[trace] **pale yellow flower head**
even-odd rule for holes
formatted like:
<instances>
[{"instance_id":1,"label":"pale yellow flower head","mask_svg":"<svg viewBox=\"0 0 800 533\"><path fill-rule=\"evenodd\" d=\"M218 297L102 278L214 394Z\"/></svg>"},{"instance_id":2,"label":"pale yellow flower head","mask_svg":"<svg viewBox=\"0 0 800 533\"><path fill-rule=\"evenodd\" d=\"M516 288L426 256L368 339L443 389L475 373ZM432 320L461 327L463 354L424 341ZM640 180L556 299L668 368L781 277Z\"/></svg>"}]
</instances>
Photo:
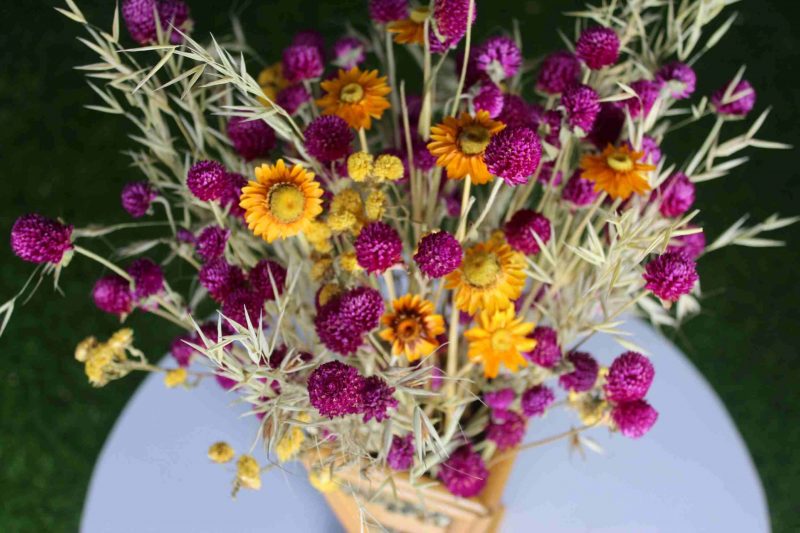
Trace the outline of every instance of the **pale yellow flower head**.
<instances>
[{"instance_id":1,"label":"pale yellow flower head","mask_svg":"<svg viewBox=\"0 0 800 533\"><path fill-rule=\"evenodd\" d=\"M209 447L208 454L208 458L214 462L220 464L226 463L232 460L235 454L234 449L226 442L221 441L213 444Z\"/></svg>"}]
</instances>

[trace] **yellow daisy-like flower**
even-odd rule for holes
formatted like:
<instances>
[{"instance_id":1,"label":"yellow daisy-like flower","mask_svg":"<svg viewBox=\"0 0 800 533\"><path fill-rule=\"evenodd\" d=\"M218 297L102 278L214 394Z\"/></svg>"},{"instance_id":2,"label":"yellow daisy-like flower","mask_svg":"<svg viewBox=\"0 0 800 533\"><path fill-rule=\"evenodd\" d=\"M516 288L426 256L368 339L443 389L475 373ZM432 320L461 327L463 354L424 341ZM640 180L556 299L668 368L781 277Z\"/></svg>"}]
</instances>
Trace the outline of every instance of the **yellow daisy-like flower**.
<instances>
[{"instance_id":1,"label":"yellow daisy-like flower","mask_svg":"<svg viewBox=\"0 0 800 533\"><path fill-rule=\"evenodd\" d=\"M465 332L464 337L469 342L468 357L473 362L482 363L486 377L493 378L498 375L501 364L505 366L510 372L515 372L521 367L525 367L528 363L522 353L532 351L536 345L536 340L526 336L535 328L534 324L524 322L522 318L515 317L513 306L505 310L492 313L486 310L482 311L478 317L477 326Z\"/></svg>"},{"instance_id":2,"label":"yellow daisy-like flower","mask_svg":"<svg viewBox=\"0 0 800 533\"><path fill-rule=\"evenodd\" d=\"M322 109L322 113L327 115L334 114L342 118L354 129L371 129L372 119L380 119L384 111L389 108L390 104L386 97L391 91L386 77L378 77L378 70L362 71L357 67L353 67L348 72L340 69L336 78L320 82L322 88L327 94L315 102Z\"/></svg>"},{"instance_id":3,"label":"yellow daisy-like flower","mask_svg":"<svg viewBox=\"0 0 800 533\"><path fill-rule=\"evenodd\" d=\"M382 324L387 327L380 332L380 338L392 343L392 351L393 355L405 354L409 361L414 361L431 353L439 347L436 337L445 331L443 316L434 313L434 306L429 300L423 300L419 295L405 295L393 301L393 310L385 314L382 318Z\"/></svg>"},{"instance_id":4,"label":"yellow daisy-like flower","mask_svg":"<svg viewBox=\"0 0 800 533\"><path fill-rule=\"evenodd\" d=\"M249 227L256 236L260 236L268 242L296 235L304 231L313 219L322 212L322 200L323 190L314 179L314 174L297 165L289 168L281 158L275 165L263 164L255 169L256 181L250 181L242 190L240 206L245 209L245 218Z\"/></svg>"},{"instance_id":5,"label":"yellow daisy-like flower","mask_svg":"<svg viewBox=\"0 0 800 533\"><path fill-rule=\"evenodd\" d=\"M261 488L260 467L255 458L250 455L241 455L237 462L237 480L240 485L246 488L257 490Z\"/></svg>"},{"instance_id":6,"label":"yellow daisy-like flower","mask_svg":"<svg viewBox=\"0 0 800 533\"><path fill-rule=\"evenodd\" d=\"M419 7L412 10L409 18L391 22L387 27L387 32L395 34L394 41L399 44L418 44L423 45L425 38L424 24L426 19L430 16L430 9L427 7Z\"/></svg>"},{"instance_id":7,"label":"yellow daisy-like flower","mask_svg":"<svg viewBox=\"0 0 800 533\"><path fill-rule=\"evenodd\" d=\"M505 128L504 123L490 119L489 112L480 110L474 117L463 111L459 117L445 117L444 121L431 129L431 141L427 146L431 154L437 157L436 165L446 168L448 179L462 179L469 175L473 184L483 184L492 180L492 176L488 170L484 160L484 152L492 137Z\"/></svg>"},{"instance_id":8,"label":"yellow daisy-like flower","mask_svg":"<svg viewBox=\"0 0 800 533\"><path fill-rule=\"evenodd\" d=\"M210 445L208 452L208 458L212 461L219 464L227 463L232 460L235 454L234 450L227 442L220 441Z\"/></svg>"},{"instance_id":9,"label":"yellow daisy-like flower","mask_svg":"<svg viewBox=\"0 0 800 533\"><path fill-rule=\"evenodd\" d=\"M260 101L265 105L271 105L267 99L275 102L278 92L290 84L283 75L283 67L281 62L277 62L263 69L259 75L257 81L263 92L266 98L261 98Z\"/></svg>"},{"instance_id":10,"label":"yellow daisy-like flower","mask_svg":"<svg viewBox=\"0 0 800 533\"><path fill-rule=\"evenodd\" d=\"M639 162L645 153L633 151L623 144L618 147L609 144L600 155L585 154L581 160L582 177L595 183L595 190L604 191L613 199L628 199L633 193L642 194L648 192L651 188L648 181L641 173L654 170L655 166Z\"/></svg>"},{"instance_id":11,"label":"yellow daisy-like flower","mask_svg":"<svg viewBox=\"0 0 800 533\"><path fill-rule=\"evenodd\" d=\"M167 388L173 388L182 385L186 382L188 377L188 373L186 369L182 367L178 367L167 371L164 378L164 383Z\"/></svg>"},{"instance_id":12,"label":"yellow daisy-like flower","mask_svg":"<svg viewBox=\"0 0 800 533\"><path fill-rule=\"evenodd\" d=\"M305 436L302 430L298 426L293 426L286 432L276 446L275 451L278 459L281 463L286 462L294 458L300 450L305 439Z\"/></svg>"},{"instance_id":13,"label":"yellow daisy-like flower","mask_svg":"<svg viewBox=\"0 0 800 533\"><path fill-rule=\"evenodd\" d=\"M510 247L499 233L484 243L479 243L466 250L461 266L446 276L446 288L456 290L456 304L459 309L473 315L480 309L485 309L490 313L507 308L521 295L525 282L524 266L525 262L524 256Z\"/></svg>"}]
</instances>

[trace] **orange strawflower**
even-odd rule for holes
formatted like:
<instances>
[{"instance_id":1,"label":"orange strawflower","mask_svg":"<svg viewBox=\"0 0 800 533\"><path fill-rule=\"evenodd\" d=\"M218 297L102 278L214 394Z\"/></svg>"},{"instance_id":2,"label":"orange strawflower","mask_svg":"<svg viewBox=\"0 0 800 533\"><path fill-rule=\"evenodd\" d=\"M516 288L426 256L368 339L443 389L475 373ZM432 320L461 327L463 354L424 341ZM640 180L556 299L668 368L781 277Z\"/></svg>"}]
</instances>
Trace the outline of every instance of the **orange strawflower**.
<instances>
[{"instance_id":1,"label":"orange strawflower","mask_svg":"<svg viewBox=\"0 0 800 533\"><path fill-rule=\"evenodd\" d=\"M654 170L655 166L638 162L644 157L644 152L633 151L624 144L617 147L609 144L600 155L584 155L580 163L583 178L595 182L595 190L604 191L613 199L628 199L633 193L642 194L648 192L651 188L648 181L641 173Z\"/></svg>"},{"instance_id":2,"label":"orange strawflower","mask_svg":"<svg viewBox=\"0 0 800 533\"><path fill-rule=\"evenodd\" d=\"M515 317L513 306L505 310L491 313L487 309L481 312L477 320L477 326L465 332L464 337L469 342L468 357L473 362L481 363L484 368L484 373L487 378L494 378L498 375L501 363L512 372L516 372L519 368L527 366L528 362L522 354L531 351L535 348L537 341L526 336L534 330L535 324L523 322L522 318Z\"/></svg>"},{"instance_id":3,"label":"orange strawflower","mask_svg":"<svg viewBox=\"0 0 800 533\"><path fill-rule=\"evenodd\" d=\"M478 111L474 117L463 111L459 118L445 116L444 121L431 129L431 141L427 146L431 154L438 158L436 164L446 168L448 179L462 179L469 175L473 184L483 184L492 180L492 176L488 170L484 160L484 152L492 137L506 127L503 123L491 119L488 111Z\"/></svg>"},{"instance_id":4,"label":"orange strawflower","mask_svg":"<svg viewBox=\"0 0 800 533\"><path fill-rule=\"evenodd\" d=\"M322 200L323 190L314 179L315 175L297 164L289 168L281 158L275 165L263 164L255 169L256 181L250 181L242 190L240 206L245 209L245 219L256 236L260 236L268 242L296 235L306 230L315 217L322 212Z\"/></svg>"},{"instance_id":5,"label":"orange strawflower","mask_svg":"<svg viewBox=\"0 0 800 533\"><path fill-rule=\"evenodd\" d=\"M423 300L419 295L406 295L393 301L393 310L386 313L382 318L382 324L387 327L380 332L380 338L392 343L392 355L404 354L412 362L435 351L439 345L436 337L445 331L443 316L434 313L434 306L429 300Z\"/></svg>"},{"instance_id":6,"label":"orange strawflower","mask_svg":"<svg viewBox=\"0 0 800 533\"><path fill-rule=\"evenodd\" d=\"M260 73L257 81L263 92L266 98L259 98L263 105L270 106L270 101L275 102L279 91L290 85L283 75L283 67L281 62L277 62L263 69Z\"/></svg>"},{"instance_id":7,"label":"orange strawflower","mask_svg":"<svg viewBox=\"0 0 800 533\"><path fill-rule=\"evenodd\" d=\"M425 20L430 16L430 10L428 7L418 7L411 11L409 18L392 22L387 27L387 31L395 34L394 41L399 44L424 44L425 36L424 28L425 24Z\"/></svg>"},{"instance_id":8,"label":"orange strawflower","mask_svg":"<svg viewBox=\"0 0 800 533\"><path fill-rule=\"evenodd\" d=\"M378 70L362 71L357 67L353 67L348 72L340 69L336 78L321 82L321 87L327 94L316 101L323 114L334 114L342 118L354 129L371 129L372 119L380 119L384 111L389 108L390 104L386 97L391 91L387 84L387 77L378 77Z\"/></svg>"}]
</instances>

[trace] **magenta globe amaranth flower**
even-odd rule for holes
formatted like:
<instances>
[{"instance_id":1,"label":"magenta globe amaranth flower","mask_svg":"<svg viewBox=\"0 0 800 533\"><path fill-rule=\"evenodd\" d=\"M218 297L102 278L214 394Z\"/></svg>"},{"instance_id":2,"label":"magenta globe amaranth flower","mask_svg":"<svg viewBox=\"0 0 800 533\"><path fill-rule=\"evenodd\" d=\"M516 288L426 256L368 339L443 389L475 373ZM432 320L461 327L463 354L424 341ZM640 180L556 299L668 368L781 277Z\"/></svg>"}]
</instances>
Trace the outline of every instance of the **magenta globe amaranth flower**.
<instances>
[{"instance_id":1,"label":"magenta globe amaranth flower","mask_svg":"<svg viewBox=\"0 0 800 533\"><path fill-rule=\"evenodd\" d=\"M688 225L686 229L700 229L700 232L675 237L674 236L667 248L667 252L680 252L695 261L705 250L706 240L702 229L692 225Z\"/></svg>"},{"instance_id":2,"label":"magenta globe amaranth flower","mask_svg":"<svg viewBox=\"0 0 800 533\"><path fill-rule=\"evenodd\" d=\"M496 119L507 125L505 129L511 129L521 127L536 127L532 118L531 108L523 98L518 95L510 94L505 94L502 110Z\"/></svg>"},{"instance_id":3,"label":"magenta globe amaranth flower","mask_svg":"<svg viewBox=\"0 0 800 533\"><path fill-rule=\"evenodd\" d=\"M157 191L152 187L148 181L143 180L127 183L123 188L121 192L121 206L134 218L139 218L147 214L152 202L158 195Z\"/></svg>"},{"instance_id":4,"label":"magenta globe amaranth flower","mask_svg":"<svg viewBox=\"0 0 800 533\"><path fill-rule=\"evenodd\" d=\"M603 102L600 107L600 111L595 120L592 130L588 135L588 139L596 147L600 150L604 149L608 144L616 144L624 125L626 119L624 110L619 106L617 102Z\"/></svg>"},{"instance_id":5,"label":"magenta globe amaranth flower","mask_svg":"<svg viewBox=\"0 0 800 533\"><path fill-rule=\"evenodd\" d=\"M667 90L671 97L677 100L689 98L694 93L696 85L696 73L691 67L684 63L676 61L667 64L660 68L656 74L656 79L660 81L666 85Z\"/></svg>"},{"instance_id":6,"label":"magenta globe amaranth flower","mask_svg":"<svg viewBox=\"0 0 800 533\"><path fill-rule=\"evenodd\" d=\"M440 465L438 476L449 492L456 496L467 498L478 495L486 484L489 474L481 455L474 451L470 445L466 444L450 454L447 460Z\"/></svg>"},{"instance_id":7,"label":"magenta globe amaranth flower","mask_svg":"<svg viewBox=\"0 0 800 533\"><path fill-rule=\"evenodd\" d=\"M457 239L447 231L438 231L424 236L419 242L413 258L422 272L432 278L440 278L452 272L460 266L463 256L463 250Z\"/></svg>"},{"instance_id":8,"label":"magenta globe amaranth flower","mask_svg":"<svg viewBox=\"0 0 800 533\"><path fill-rule=\"evenodd\" d=\"M644 155L643 159L650 164L657 165L661 159L662 153L659 144L653 137L645 135L642 139L641 145L639 151L642 151ZM630 141L626 141L625 144L630 150L636 151L634 146Z\"/></svg>"},{"instance_id":9,"label":"magenta globe amaranth flower","mask_svg":"<svg viewBox=\"0 0 800 533\"><path fill-rule=\"evenodd\" d=\"M197 198L203 201L217 200L224 196L230 183L229 173L221 163L209 160L204 160L196 163L189 169L187 176L186 184L192 194Z\"/></svg>"},{"instance_id":10,"label":"magenta globe amaranth flower","mask_svg":"<svg viewBox=\"0 0 800 533\"><path fill-rule=\"evenodd\" d=\"M468 25L474 24L477 14L477 0L435 0L434 4L433 17L436 23L438 32L454 45L466 34ZM468 23L468 18L470 7L470 3L472 3L472 19Z\"/></svg>"},{"instance_id":11,"label":"magenta globe amaranth flower","mask_svg":"<svg viewBox=\"0 0 800 533\"><path fill-rule=\"evenodd\" d=\"M638 80L631 83L630 87L637 95L637 97L632 97L621 102L628 110L632 118L637 118L642 115L647 116L660 95L661 91L662 83L658 81L646 80Z\"/></svg>"},{"instance_id":12,"label":"magenta globe amaranth flower","mask_svg":"<svg viewBox=\"0 0 800 533\"><path fill-rule=\"evenodd\" d=\"M557 332L552 328L545 326L537 326L529 336L537 341L535 348L531 351L524 354L526 358L538 365L547 368L552 368L561 360L562 352L558 342Z\"/></svg>"},{"instance_id":13,"label":"magenta globe amaranth flower","mask_svg":"<svg viewBox=\"0 0 800 533\"><path fill-rule=\"evenodd\" d=\"M73 227L35 213L22 215L16 220L11 230L10 241L13 253L24 261L35 263L48 263L57 264L61 262L65 252L73 248L71 239Z\"/></svg>"},{"instance_id":14,"label":"magenta globe amaranth flower","mask_svg":"<svg viewBox=\"0 0 800 533\"><path fill-rule=\"evenodd\" d=\"M662 300L672 302L676 301L683 295L690 293L699 278L694 261L687 256L680 252L666 252L649 262L646 266L643 276L646 282L645 287Z\"/></svg>"},{"instance_id":15,"label":"magenta globe amaranth flower","mask_svg":"<svg viewBox=\"0 0 800 533\"><path fill-rule=\"evenodd\" d=\"M247 326L248 322L248 318L253 326L258 327L259 322L262 318L263 307L264 299L256 292L250 288L245 286L241 286L231 291L225 296L221 309L223 315L243 326Z\"/></svg>"},{"instance_id":16,"label":"magenta globe amaranth flower","mask_svg":"<svg viewBox=\"0 0 800 533\"><path fill-rule=\"evenodd\" d=\"M478 83L472 88L473 104L476 111L484 111L488 112L491 118L496 118L502 111L504 103L504 97L502 91L499 86L489 80L485 80Z\"/></svg>"},{"instance_id":17,"label":"magenta globe amaranth flower","mask_svg":"<svg viewBox=\"0 0 800 533\"><path fill-rule=\"evenodd\" d=\"M543 415L550 406L555 401L555 394L550 388L544 385L537 385L526 390L522 395L521 404L524 415L528 417L539 416Z\"/></svg>"},{"instance_id":18,"label":"magenta globe amaranth flower","mask_svg":"<svg viewBox=\"0 0 800 533\"><path fill-rule=\"evenodd\" d=\"M582 32L576 44L576 54L590 69L597 70L616 63L619 55L620 43L619 38L614 30L610 28L598 26L594 26L586 29Z\"/></svg>"},{"instance_id":19,"label":"magenta globe amaranth flower","mask_svg":"<svg viewBox=\"0 0 800 533\"><path fill-rule=\"evenodd\" d=\"M615 359L609 369L604 388L607 399L616 403L633 401L643 399L649 390L655 375L655 371L652 364L648 358L637 352L629 351L624 353Z\"/></svg>"},{"instance_id":20,"label":"magenta globe amaranth flower","mask_svg":"<svg viewBox=\"0 0 800 533\"><path fill-rule=\"evenodd\" d=\"M561 99L561 104L565 109L568 123L572 128L577 130L580 136L585 136L591 129L600 110L599 96L591 87L584 85L575 85L564 92Z\"/></svg>"},{"instance_id":21,"label":"magenta globe amaranth flower","mask_svg":"<svg viewBox=\"0 0 800 533\"><path fill-rule=\"evenodd\" d=\"M141 300L156 294L162 291L164 287L164 275L160 266L148 258L141 258L132 262L126 270L133 280L134 284L133 296L135 300Z\"/></svg>"},{"instance_id":22,"label":"magenta globe amaranth flower","mask_svg":"<svg viewBox=\"0 0 800 533\"><path fill-rule=\"evenodd\" d=\"M220 302L224 301L231 292L245 286L245 275L241 268L230 264L222 258L209 261L203 265L199 272L198 277L200 282L206 289L214 300Z\"/></svg>"},{"instance_id":23,"label":"magenta globe amaranth flower","mask_svg":"<svg viewBox=\"0 0 800 533\"><path fill-rule=\"evenodd\" d=\"M363 422L365 423L374 418L377 422L381 422L389 417L388 411L397 407L399 401L393 397L395 389L387 384L383 379L378 376L372 376L365 379L362 387L359 412L363 413Z\"/></svg>"},{"instance_id":24,"label":"magenta globe amaranth flower","mask_svg":"<svg viewBox=\"0 0 800 533\"><path fill-rule=\"evenodd\" d=\"M266 259L262 259L248 272L248 280L257 293L265 300L274 300L276 296L282 294L285 287L287 272L285 268L277 262Z\"/></svg>"},{"instance_id":25,"label":"magenta globe amaranth flower","mask_svg":"<svg viewBox=\"0 0 800 533\"><path fill-rule=\"evenodd\" d=\"M387 456L387 465L392 469L398 471L408 471L413 465L413 461L415 452L414 439L413 433L409 433L402 437L394 435L392 439L392 443Z\"/></svg>"},{"instance_id":26,"label":"magenta globe amaranth flower","mask_svg":"<svg viewBox=\"0 0 800 533\"><path fill-rule=\"evenodd\" d=\"M305 133L305 147L310 154L324 164L346 157L352 151L351 146L355 135L345 120L335 115L325 115L314 119L307 127Z\"/></svg>"},{"instance_id":27,"label":"magenta globe amaranth flower","mask_svg":"<svg viewBox=\"0 0 800 533\"><path fill-rule=\"evenodd\" d=\"M498 82L513 77L519 70L522 64L522 55L520 50L512 38L504 36L496 36L488 39L475 49L474 56L475 66L477 70L486 74L491 80Z\"/></svg>"},{"instance_id":28,"label":"magenta globe amaranth flower","mask_svg":"<svg viewBox=\"0 0 800 533\"><path fill-rule=\"evenodd\" d=\"M491 413L491 420L487 428L487 433L486 438L495 443L499 451L504 451L518 446L524 438L526 427L526 419L517 412L508 410L498 410Z\"/></svg>"},{"instance_id":29,"label":"magenta globe amaranth flower","mask_svg":"<svg viewBox=\"0 0 800 533\"><path fill-rule=\"evenodd\" d=\"M657 194L661 199L659 207L659 211L664 217L673 218L679 217L688 211L695 201L695 186L685 174L678 172L666 180L658 189Z\"/></svg>"},{"instance_id":30,"label":"magenta globe amaranth flower","mask_svg":"<svg viewBox=\"0 0 800 533\"><path fill-rule=\"evenodd\" d=\"M361 404L361 395L364 384L364 379L356 368L337 361L332 361L321 365L312 372L307 381L307 388L311 405L323 416L330 418L341 417L359 412Z\"/></svg>"},{"instance_id":31,"label":"magenta globe amaranth flower","mask_svg":"<svg viewBox=\"0 0 800 533\"><path fill-rule=\"evenodd\" d=\"M130 313L133 309L134 298L128 281L117 274L110 274L98 279L93 288L92 294L95 305L101 310L111 314L122 315Z\"/></svg>"},{"instance_id":32,"label":"magenta globe amaranth flower","mask_svg":"<svg viewBox=\"0 0 800 533\"><path fill-rule=\"evenodd\" d=\"M574 85L577 84L581 73L581 67L580 62L576 56L568 51L558 51L551 54L544 59L540 68L536 84L536 90L549 94L557 94L562 93Z\"/></svg>"},{"instance_id":33,"label":"magenta globe amaranth flower","mask_svg":"<svg viewBox=\"0 0 800 533\"><path fill-rule=\"evenodd\" d=\"M325 60L325 38L318 30L308 29L297 32L293 37L290 45L305 45L314 47L318 50L322 59Z\"/></svg>"},{"instance_id":34,"label":"magenta globe amaranth flower","mask_svg":"<svg viewBox=\"0 0 800 533\"><path fill-rule=\"evenodd\" d=\"M505 388L497 390L483 393L483 401L491 410L505 410L509 408L515 399L516 395L512 388Z\"/></svg>"},{"instance_id":35,"label":"magenta globe amaranth flower","mask_svg":"<svg viewBox=\"0 0 800 533\"><path fill-rule=\"evenodd\" d=\"M186 3L181 0L124 0L121 10L124 22L133 40L142 45L155 42L157 38L156 23L155 17L157 12L162 30L170 35L170 43L179 44L184 38L172 28L185 29L185 25L189 19L189 9Z\"/></svg>"},{"instance_id":36,"label":"magenta globe amaranth flower","mask_svg":"<svg viewBox=\"0 0 800 533\"><path fill-rule=\"evenodd\" d=\"M616 405L611 413L612 420L621 433L625 436L631 438L639 438L645 435L651 429L658 419L658 413L649 403L644 400L638 400L631 402L626 402Z\"/></svg>"},{"instance_id":37,"label":"magenta globe amaranth flower","mask_svg":"<svg viewBox=\"0 0 800 533\"><path fill-rule=\"evenodd\" d=\"M285 49L282 56L283 72L286 79L291 83L318 78L322 75L324 68L323 58L319 48L313 45L303 44L289 46Z\"/></svg>"},{"instance_id":38,"label":"magenta globe amaranth flower","mask_svg":"<svg viewBox=\"0 0 800 533\"><path fill-rule=\"evenodd\" d=\"M243 157L247 161L266 156L276 145L276 135L273 129L261 119L250 119L236 116L230 119L227 126L227 133L237 153Z\"/></svg>"},{"instance_id":39,"label":"magenta globe amaranth flower","mask_svg":"<svg viewBox=\"0 0 800 533\"><path fill-rule=\"evenodd\" d=\"M367 287L357 287L333 298L320 307L315 318L315 329L320 340L327 348L342 355L349 355L355 352L363 343L363 334L375 328L384 312L385 308L382 297L378 291Z\"/></svg>"},{"instance_id":40,"label":"magenta globe amaranth flower","mask_svg":"<svg viewBox=\"0 0 800 533\"><path fill-rule=\"evenodd\" d=\"M597 379L599 371L599 366L597 362L589 353L574 351L567 354L567 360L572 364L574 369L572 372L562 375L559 379L560 386L566 390L577 392L584 392L592 389Z\"/></svg>"},{"instance_id":41,"label":"magenta globe amaranth flower","mask_svg":"<svg viewBox=\"0 0 800 533\"><path fill-rule=\"evenodd\" d=\"M276 103L288 113L293 116L301 109L303 105L307 103L311 100L311 95L303 84L293 84L279 91L276 97Z\"/></svg>"},{"instance_id":42,"label":"magenta globe amaranth flower","mask_svg":"<svg viewBox=\"0 0 800 533\"><path fill-rule=\"evenodd\" d=\"M393 21L404 19L408 17L409 7L408 0L369 0L368 8L370 18L375 22L381 24L386 24Z\"/></svg>"},{"instance_id":43,"label":"magenta globe amaranth flower","mask_svg":"<svg viewBox=\"0 0 800 533\"><path fill-rule=\"evenodd\" d=\"M593 182L582 177L580 169L573 174L562 190L562 198L577 207L583 207L589 205L596 200L599 193L595 190L595 186Z\"/></svg>"},{"instance_id":44,"label":"magenta globe amaranth flower","mask_svg":"<svg viewBox=\"0 0 800 533\"><path fill-rule=\"evenodd\" d=\"M365 44L358 38L351 36L347 36L341 38L335 42L333 46L334 64L340 68L345 70L349 70L354 67L358 66L365 61L366 57L365 52Z\"/></svg>"},{"instance_id":45,"label":"magenta globe amaranth flower","mask_svg":"<svg viewBox=\"0 0 800 533\"><path fill-rule=\"evenodd\" d=\"M512 248L527 255L537 254L540 250L540 246L533 234L537 235L543 244L547 244L551 237L551 225L549 220L542 215L532 210L526 209L522 209L514 214L511 218L505 225L503 229L506 239Z\"/></svg>"},{"instance_id":46,"label":"magenta globe amaranth flower","mask_svg":"<svg viewBox=\"0 0 800 533\"><path fill-rule=\"evenodd\" d=\"M369 223L361 231L354 244L357 261L368 273L384 271L401 261L402 247L402 242L396 231L389 225L383 222L378 221Z\"/></svg>"},{"instance_id":47,"label":"magenta globe amaranth flower","mask_svg":"<svg viewBox=\"0 0 800 533\"><path fill-rule=\"evenodd\" d=\"M202 230L195 241L195 251L203 260L207 261L221 257L224 253L225 248L231 231L218 226L209 226Z\"/></svg>"},{"instance_id":48,"label":"magenta globe amaranth flower","mask_svg":"<svg viewBox=\"0 0 800 533\"><path fill-rule=\"evenodd\" d=\"M385 310L383 299L380 292L370 287L358 287L345 292L340 297L340 311L342 315L362 332L367 332L375 328L378 324Z\"/></svg>"},{"instance_id":49,"label":"magenta globe amaranth flower","mask_svg":"<svg viewBox=\"0 0 800 533\"><path fill-rule=\"evenodd\" d=\"M198 352L186 343L195 343L197 339L192 335L187 333L183 333L174 338L170 345L170 353L180 367L187 367L191 362L192 357Z\"/></svg>"},{"instance_id":50,"label":"magenta globe amaranth flower","mask_svg":"<svg viewBox=\"0 0 800 533\"><path fill-rule=\"evenodd\" d=\"M507 184L512 186L524 184L528 181L528 177L535 172L541 160L542 146L538 136L532 129L525 127L507 128L493 136L484 153L484 157L487 168L493 175L503 178Z\"/></svg>"},{"instance_id":51,"label":"magenta globe amaranth flower","mask_svg":"<svg viewBox=\"0 0 800 533\"><path fill-rule=\"evenodd\" d=\"M737 84L735 88L731 89L732 82L714 92L711 97L711 104L719 115L731 117L744 117L751 111L755 104L756 98L755 90L747 80L742 79Z\"/></svg>"}]
</instances>

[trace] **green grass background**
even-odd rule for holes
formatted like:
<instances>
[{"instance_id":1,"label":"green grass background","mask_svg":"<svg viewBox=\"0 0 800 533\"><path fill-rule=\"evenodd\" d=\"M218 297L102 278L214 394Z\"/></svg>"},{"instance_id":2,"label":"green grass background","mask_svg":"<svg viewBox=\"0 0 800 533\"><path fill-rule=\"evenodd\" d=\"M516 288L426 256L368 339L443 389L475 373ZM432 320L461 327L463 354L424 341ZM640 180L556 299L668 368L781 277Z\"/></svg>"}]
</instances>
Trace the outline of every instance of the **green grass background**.
<instances>
[{"instance_id":1,"label":"green grass background","mask_svg":"<svg viewBox=\"0 0 800 533\"><path fill-rule=\"evenodd\" d=\"M44 285L29 304L18 310L0 344L0 531L77 531L84 495L95 459L113 423L140 379L132 377L100 390L90 388L72 354L74 344L88 334L107 335L116 326L113 319L95 310L88 295L93 281L102 273L98 266L79 259L63 273L63 297ZM75 39L79 28L52 10L53 1L30 0L23 2L2 2L0 9L0 233L6 236L16 216L34 210L61 217L79 226L98 221L109 223L127 220L117 200L122 183L139 177L119 152L126 148L129 126L121 120L82 108L95 100L73 65L96 61ZM778 250L728 249L703 258L700 268L705 295L703 312L674 337L722 397L745 438L766 487L774 531L800 531L797 498L800 481L798 386L800 382L797 264L800 233L795 226L782 232L790 247ZM758 90L758 110L774 105L774 112L763 129L762 137L799 145L800 97L796 88L800 40L794 26L797 11L789 1L749 0L739 4L740 16L727 38L698 64L699 92L707 93L724 83L743 62L749 65L747 77ZM799 194L796 152L754 151L751 162L729 177L700 187L697 201L708 234L714 237L744 212L760 220L775 211L797 215ZM299 0L261 1L250 4L243 19L252 44L270 61L277 58L295 30L316 26L332 38L342 23L363 18L365 1ZM572 1L539 1L494 0L480 3L478 33L485 35L519 17L528 54L540 54L559 47L555 27L571 30L571 23L558 12L580 5ZM228 31L227 1L190 0L198 34ZM175 331L137 313L131 320L141 347L155 356L163 352ZM0 299L14 294L32 268L13 257L6 243L0 246ZM113 1L79 1L91 21L110 27ZM701 142L702 131L690 131L665 147L670 158L681 159L688 147Z\"/></svg>"}]
</instances>

